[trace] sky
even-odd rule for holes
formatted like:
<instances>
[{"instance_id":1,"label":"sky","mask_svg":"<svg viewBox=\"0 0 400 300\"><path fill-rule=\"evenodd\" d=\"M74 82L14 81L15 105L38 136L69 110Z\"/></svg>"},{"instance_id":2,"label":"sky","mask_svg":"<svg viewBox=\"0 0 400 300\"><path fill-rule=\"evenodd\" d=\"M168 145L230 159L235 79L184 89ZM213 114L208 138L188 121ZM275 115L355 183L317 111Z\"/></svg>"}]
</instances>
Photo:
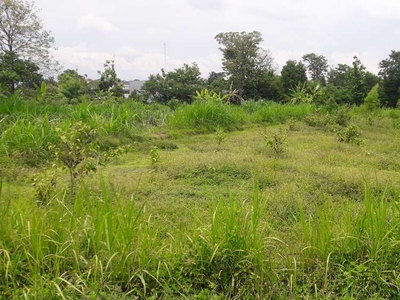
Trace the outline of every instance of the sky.
<instances>
[{"instance_id":1,"label":"sky","mask_svg":"<svg viewBox=\"0 0 400 300\"><path fill-rule=\"evenodd\" d=\"M162 67L169 71L182 67L184 63L190 64L196 61L205 79L211 71L222 72L222 55L215 37L218 33L225 32L260 31L264 40L259 46L270 51L275 61L278 73L289 59L300 60L304 54L313 53L325 56L332 67L340 63L352 64L354 55L358 57L370 72L377 73L379 62L389 57L391 50L400 50L400 0L217 0L34 0L35 5L40 10L39 15L46 30L50 30L56 41L57 50L53 50L53 55L65 69L77 69L80 74L86 74L93 79L98 78L97 70L103 70L104 61L115 59L116 70L119 77L124 80L147 79L150 74L158 74Z\"/></svg>"}]
</instances>

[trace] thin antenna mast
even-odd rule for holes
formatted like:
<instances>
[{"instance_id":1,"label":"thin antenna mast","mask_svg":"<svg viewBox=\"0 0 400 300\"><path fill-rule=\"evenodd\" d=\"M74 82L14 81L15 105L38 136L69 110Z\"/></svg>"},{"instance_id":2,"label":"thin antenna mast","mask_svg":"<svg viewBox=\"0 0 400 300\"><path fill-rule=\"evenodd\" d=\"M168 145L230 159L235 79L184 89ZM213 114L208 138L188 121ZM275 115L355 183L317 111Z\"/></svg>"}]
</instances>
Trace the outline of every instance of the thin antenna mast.
<instances>
[{"instance_id":1,"label":"thin antenna mast","mask_svg":"<svg viewBox=\"0 0 400 300\"><path fill-rule=\"evenodd\" d=\"M167 62L166 49L166 42L164 42L164 70L166 73L167 69L166 71L167 66Z\"/></svg>"}]
</instances>

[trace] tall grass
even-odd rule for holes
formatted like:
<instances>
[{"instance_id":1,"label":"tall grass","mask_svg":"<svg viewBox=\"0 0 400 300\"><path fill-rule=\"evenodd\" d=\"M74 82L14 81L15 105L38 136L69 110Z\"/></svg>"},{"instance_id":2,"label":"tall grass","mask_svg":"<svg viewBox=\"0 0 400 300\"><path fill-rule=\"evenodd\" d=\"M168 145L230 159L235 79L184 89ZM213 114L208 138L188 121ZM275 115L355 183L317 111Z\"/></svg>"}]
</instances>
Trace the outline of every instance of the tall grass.
<instances>
[{"instance_id":1,"label":"tall grass","mask_svg":"<svg viewBox=\"0 0 400 300\"><path fill-rule=\"evenodd\" d=\"M239 128L247 122L247 117L244 111L239 106L224 104L226 103L218 102L196 100L191 105L183 105L178 108L173 115L171 115L167 122L170 127L178 129L194 129L203 132L214 132L218 127L228 131Z\"/></svg>"},{"instance_id":2,"label":"tall grass","mask_svg":"<svg viewBox=\"0 0 400 300\"><path fill-rule=\"evenodd\" d=\"M348 295L354 295L358 298L372 298L381 297L385 298L398 297L400 292L397 271L400 261L392 255L397 256L398 250L400 221L397 200L388 194L374 195L368 181L365 186L364 200L362 205L353 206L351 210L345 210L338 220L338 214L327 204L317 208L313 215L307 216L301 208L300 220L302 228L300 237L304 238L304 246L297 260L301 262L300 267L296 272L296 283L297 293L301 293L304 286L309 285L313 292L323 297L341 298Z\"/></svg>"},{"instance_id":3,"label":"tall grass","mask_svg":"<svg viewBox=\"0 0 400 300\"><path fill-rule=\"evenodd\" d=\"M121 199L103 183L95 194L84 187L77 194L72 204L61 194L46 206L37 206L34 202L22 196L8 200L1 197L1 212L4 216L0 221L0 277L1 297L17 298L25 296L40 299L59 297L108 297L113 295L117 298L128 295L145 297L155 295L184 293L186 287L188 293L197 293L204 289L209 289L213 292L236 297L247 294L250 287L258 295L271 288L272 273L268 256L265 251L261 219L265 206L256 189L252 202L244 205L231 198L220 200L212 213L212 223L200 228L194 235L168 238L161 233L164 229L153 227L151 214L144 213L144 204L139 205L135 199ZM186 239L190 246L181 247Z\"/></svg>"},{"instance_id":4,"label":"tall grass","mask_svg":"<svg viewBox=\"0 0 400 300\"><path fill-rule=\"evenodd\" d=\"M251 107L251 121L257 123L264 123L279 124L284 122L290 119L302 120L306 116L311 113L315 111L315 106L310 104L292 105L284 105L276 103L270 102L261 102L255 107L257 108Z\"/></svg>"},{"instance_id":5,"label":"tall grass","mask_svg":"<svg viewBox=\"0 0 400 300\"><path fill-rule=\"evenodd\" d=\"M134 198L123 198L108 184L103 181L97 190L83 186L72 201L61 192L46 206L39 206L23 193L18 198L1 196L0 201L0 268L0 298L99 298L120 299L131 297L148 298L184 297L275 298L285 298L294 296L325 298L340 298L350 295L369 298L378 296L395 297L400 289L397 272L400 262L397 255L400 236L399 207L395 199L387 194L375 196L367 184L364 202L352 208L359 208L342 216L344 220L340 221L331 206L324 204L308 214L301 208L298 231L296 240L284 241L271 237L272 232L265 214L268 209L267 200L260 192L258 182L254 186L252 199L243 202L231 197L221 198L210 206L210 220L195 230L172 234L156 222L145 202ZM286 247L297 247L301 252L285 251Z\"/></svg>"},{"instance_id":6,"label":"tall grass","mask_svg":"<svg viewBox=\"0 0 400 300\"><path fill-rule=\"evenodd\" d=\"M55 131L54 122L49 119L47 115L42 116L44 117L34 119L30 118L19 118L6 126L0 134L1 148L1 152L10 158L31 165L35 165L46 160L49 156L49 152L48 147L50 143L54 142L55 138Z\"/></svg>"},{"instance_id":7,"label":"tall grass","mask_svg":"<svg viewBox=\"0 0 400 300\"><path fill-rule=\"evenodd\" d=\"M129 101L119 104L110 100L102 103L84 101L74 106L66 105L64 109L58 109L61 105L49 104L40 107L37 103L25 101L16 95L6 99L0 106L0 129L0 138L1 144L0 153L9 158L31 166L36 166L51 162L51 154L48 147L56 140L55 128L60 127L66 127L70 124L81 122L87 124L98 132L100 138L104 143L103 147L118 146L122 143L128 143L147 128L155 126L161 127L165 125L167 117L170 113L170 108L156 104L149 105L137 102Z\"/></svg>"},{"instance_id":8,"label":"tall grass","mask_svg":"<svg viewBox=\"0 0 400 300\"><path fill-rule=\"evenodd\" d=\"M9 206L4 205L6 200L2 198L2 209L5 217L1 221L1 229L0 246L3 261L0 282L3 297L21 297L23 292L37 299L45 299L57 297L62 293L73 298L84 295L107 293L113 289L120 290L125 288L120 281L120 275L126 280L123 284L128 284L129 279L137 272L136 267L140 265L138 252L147 253L151 256L156 246L147 242L155 240L152 235L146 237L146 223L141 217L141 208L132 201L121 201L115 194L111 196L103 184L100 194L91 196L86 188L80 191L72 205L68 204L66 199L60 197L46 207L36 205L22 196L18 199L12 199ZM148 243L150 248L143 248ZM146 267L145 263L140 267Z\"/></svg>"}]
</instances>

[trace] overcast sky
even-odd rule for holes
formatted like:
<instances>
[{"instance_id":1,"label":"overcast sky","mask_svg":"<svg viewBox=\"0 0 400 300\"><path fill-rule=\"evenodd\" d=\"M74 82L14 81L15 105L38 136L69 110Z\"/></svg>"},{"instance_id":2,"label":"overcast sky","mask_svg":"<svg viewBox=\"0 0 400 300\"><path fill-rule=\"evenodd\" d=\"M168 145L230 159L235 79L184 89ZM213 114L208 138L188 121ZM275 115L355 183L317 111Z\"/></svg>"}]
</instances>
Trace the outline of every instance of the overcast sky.
<instances>
[{"instance_id":1,"label":"overcast sky","mask_svg":"<svg viewBox=\"0 0 400 300\"><path fill-rule=\"evenodd\" d=\"M168 71L179 68L185 63L197 62L204 78L212 71L221 71L221 54L214 38L218 33L233 31L260 31L264 40L260 47L270 50L279 68L283 66L288 59L300 60L304 54L313 52L327 57L330 66L334 66L340 63L350 64L356 54L370 72L378 73L378 63L389 56L391 50L400 50L400 0L394 0L237 0L59 0L35 0L35 5L41 10L39 15L42 19L46 30L51 30L58 48L53 54L65 69L71 68L94 79L98 78L97 70L102 70L104 62L115 57L117 73L121 79L147 79L149 75L159 73L164 66L164 43L166 43L166 66Z\"/></svg>"}]
</instances>

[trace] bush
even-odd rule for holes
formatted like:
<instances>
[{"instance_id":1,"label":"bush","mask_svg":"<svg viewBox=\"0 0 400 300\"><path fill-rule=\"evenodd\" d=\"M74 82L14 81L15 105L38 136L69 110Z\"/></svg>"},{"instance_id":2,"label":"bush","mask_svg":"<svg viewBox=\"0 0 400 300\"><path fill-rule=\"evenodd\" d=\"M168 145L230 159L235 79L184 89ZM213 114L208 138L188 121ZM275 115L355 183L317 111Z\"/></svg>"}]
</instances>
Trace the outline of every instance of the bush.
<instances>
[{"instance_id":1,"label":"bush","mask_svg":"<svg viewBox=\"0 0 400 300\"><path fill-rule=\"evenodd\" d=\"M271 148L272 148L276 155L280 156L286 151L287 137L287 131L281 130L268 135L264 136L265 141L266 139L267 145Z\"/></svg>"},{"instance_id":2,"label":"bush","mask_svg":"<svg viewBox=\"0 0 400 300\"><path fill-rule=\"evenodd\" d=\"M361 133L359 129L356 125L350 125L344 129L336 131L338 141L346 143L350 143L354 144L359 145L364 141L361 137Z\"/></svg>"}]
</instances>

